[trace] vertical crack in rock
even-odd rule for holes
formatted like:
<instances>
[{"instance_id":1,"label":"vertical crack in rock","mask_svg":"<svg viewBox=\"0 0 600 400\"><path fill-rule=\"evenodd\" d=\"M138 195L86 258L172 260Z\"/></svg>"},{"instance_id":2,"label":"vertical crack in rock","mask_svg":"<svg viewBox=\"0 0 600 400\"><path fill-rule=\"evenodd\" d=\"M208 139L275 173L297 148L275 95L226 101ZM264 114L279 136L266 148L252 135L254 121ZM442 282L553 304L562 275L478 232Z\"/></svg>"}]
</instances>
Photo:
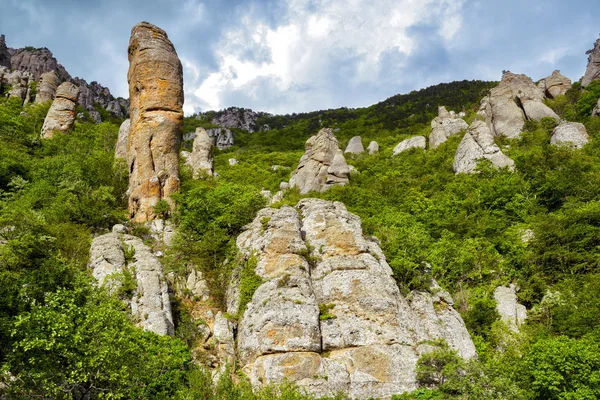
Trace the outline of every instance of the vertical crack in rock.
<instances>
[{"instance_id":1,"label":"vertical crack in rock","mask_svg":"<svg viewBox=\"0 0 600 400\"><path fill-rule=\"evenodd\" d=\"M146 22L142 22L133 27L129 45L129 60L130 64L128 75L131 119L127 153L130 161L129 202L130 217L136 222L145 222L155 218L153 208L159 200L164 199L171 203L169 196L179 190L179 150L183 129L183 82L182 67L174 47L163 30Z\"/></svg>"},{"instance_id":2,"label":"vertical crack in rock","mask_svg":"<svg viewBox=\"0 0 600 400\"><path fill-rule=\"evenodd\" d=\"M451 297L434 283L434 294L414 291L407 299L401 295L383 253L377 244L363 236L360 218L348 212L342 203L313 199L304 199L294 208L287 206L278 209L264 208L236 241L239 250L246 257L256 257L255 273L263 279L240 319L237 339L240 364L254 385L276 384L289 380L320 396L343 391L355 398L386 397L416 388L416 363L420 354L431 349L421 341L443 338L464 357L475 357L475 349L460 316L453 308ZM239 289L229 288L228 313L239 310Z\"/></svg>"}]
</instances>

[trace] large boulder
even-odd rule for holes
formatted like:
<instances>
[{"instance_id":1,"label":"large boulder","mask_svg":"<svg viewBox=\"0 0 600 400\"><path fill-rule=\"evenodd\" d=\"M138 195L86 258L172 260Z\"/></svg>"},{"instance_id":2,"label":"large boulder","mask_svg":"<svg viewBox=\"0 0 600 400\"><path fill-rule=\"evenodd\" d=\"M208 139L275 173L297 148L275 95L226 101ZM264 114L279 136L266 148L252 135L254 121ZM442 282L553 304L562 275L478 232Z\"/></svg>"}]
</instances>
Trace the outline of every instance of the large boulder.
<instances>
[{"instance_id":1,"label":"large boulder","mask_svg":"<svg viewBox=\"0 0 600 400\"><path fill-rule=\"evenodd\" d=\"M356 136L352 138L351 139L346 148L344 152L346 154L350 153L353 154L362 154L364 151L364 149L361 138L360 136Z\"/></svg>"},{"instance_id":2,"label":"large boulder","mask_svg":"<svg viewBox=\"0 0 600 400\"><path fill-rule=\"evenodd\" d=\"M413 292L407 300L399 291L383 252L375 242L366 239L362 231L360 218L348 212L342 203L313 199L304 199L294 208L285 205L279 209L267 208L260 211L255 219L237 239L238 250L248 259L254 259L254 271L262 280L240 318L237 334L237 346L241 366L255 386L281 383L286 379L318 396L331 395L341 390L353 398L388 398L393 394L413 390L417 387L415 367L419 356L430 349L423 341L443 339L464 358L476 357L475 348L460 316L453 308L451 297L434 283L432 292ZM228 312L233 315L240 311L239 282L234 282L228 293Z\"/></svg>"},{"instance_id":3,"label":"large boulder","mask_svg":"<svg viewBox=\"0 0 600 400\"><path fill-rule=\"evenodd\" d=\"M438 109L438 117L434 118L431 123L432 131L429 137L429 148L434 149L443 143L447 141L448 138L459 133L459 132L468 128L468 124L461 118L456 116L456 114L448 112L445 107L441 106Z\"/></svg>"},{"instance_id":4,"label":"large boulder","mask_svg":"<svg viewBox=\"0 0 600 400\"><path fill-rule=\"evenodd\" d=\"M592 49L587 51L586 54L588 54L588 64L584 75L581 82L581 86L584 87L588 86L591 82L600 79L600 39L597 39Z\"/></svg>"},{"instance_id":5,"label":"large boulder","mask_svg":"<svg viewBox=\"0 0 600 400\"><path fill-rule=\"evenodd\" d=\"M547 97L551 98L555 98L560 95L564 95L572 86L572 83L570 79L561 74L559 70L554 70L551 75L543 79L538 82L538 87L544 92Z\"/></svg>"},{"instance_id":6,"label":"large boulder","mask_svg":"<svg viewBox=\"0 0 600 400\"><path fill-rule=\"evenodd\" d=\"M560 122L558 115L543 103L545 96L544 91L534 84L530 78L523 74L514 74L508 71L503 74L501 82L495 88L491 89L490 94L482 99L479 114L484 116L490 130L494 136L504 135L509 138L516 138L522 131L523 125L528 118L538 120L544 117L550 117Z\"/></svg>"},{"instance_id":7,"label":"large boulder","mask_svg":"<svg viewBox=\"0 0 600 400\"><path fill-rule=\"evenodd\" d=\"M576 122L561 122L553 131L551 142L552 145L568 145L573 148L580 148L589 142L589 136L585 127L583 124Z\"/></svg>"},{"instance_id":8,"label":"large boulder","mask_svg":"<svg viewBox=\"0 0 600 400\"><path fill-rule=\"evenodd\" d=\"M176 52L165 31L147 22L141 22L133 27L128 50L130 64L128 74L131 123L128 152L130 176L129 183L129 213L134 222L145 222L155 218L154 207L159 200L166 200L172 205L171 194L179 191L179 149L183 131L183 112L182 108L184 99L182 66Z\"/></svg>"},{"instance_id":9,"label":"large boulder","mask_svg":"<svg viewBox=\"0 0 600 400\"><path fill-rule=\"evenodd\" d=\"M38 83L37 92L35 99L35 103L41 103L53 100L55 96L57 89L60 83L60 79L58 75L55 71L50 71L41 75L40 80Z\"/></svg>"},{"instance_id":10,"label":"large boulder","mask_svg":"<svg viewBox=\"0 0 600 400\"><path fill-rule=\"evenodd\" d=\"M79 92L79 88L71 82L63 82L57 89L55 98L45 118L41 133L42 138L50 138L56 131L61 132L66 132L72 129L74 123L76 112L77 100Z\"/></svg>"},{"instance_id":11,"label":"large boulder","mask_svg":"<svg viewBox=\"0 0 600 400\"><path fill-rule=\"evenodd\" d=\"M119 131L117 140L115 148L115 159L122 159L126 161L128 160L127 150L130 131L131 126L130 123L130 119L126 119L121 125Z\"/></svg>"},{"instance_id":12,"label":"large boulder","mask_svg":"<svg viewBox=\"0 0 600 400\"><path fill-rule=\"evenodd\" d=\"M337 139L330 128L323 128L315 135L307 140L305 153L300 160L298 168L292 172L290 183L290 187L298 187L301 194L305 194L311 191L317 191L322 192L335 185L344 185L348 183L349 179L349 168L341 150Z\"/></svg>"},{"instance_id":13,"label":"large boulder","mask_svg":"<svg viewBox=\"0 0 600 400\"><path fill-rule=\"evenodd\" d=\"M482 121L476 120L471 125L465 134L457 149L453 165L454 173L471 173L476 172L476 168L479 161L486 159L490 161L495 167L500 168L507 167L512 170L514 169L514 161L502 153L501 149L494 143L494 137L491 133L487 125Z\"/></svg>"},{"instance_id":14,"label":"large boulder","mask_svg":"<svg viewBox=\"0 0 600 400\"><path fill-rule=\"evenodd\" d=\"M426 149L426 138L423 136L416 136L404 140L397 145L393 150L393 155L395 156L403 152L413 148L417 148Z\"/></svg>"},{"instance_id":15,"label":"large boulder","mask_svg":"<svg viewBox=\"0 0 600 400\"><path fill-rule=\"evenodd\" d=\"M502 319L512 330L518 332L519 330L519 326L525 321L527 314L526 307L518 303L515 286L512 284L509 286L497 286L494 292L494 298L497 304L496 308Z\"/></svg>"},{"instance_id":16,"label":"large boulder","mask_svg":"<svg viewBox=\"0 0 600 400\"><path fill-rule=\"evenodd\" d=\"M194 178L196 179L202 176L213 176L213 170L214 161L213 154L213 141L204 128L197 128L192 148L192 151L185 163L192 168Z\"/></svg>"},{"instance_id":17,"label":"large boulder","mask_svg":"<svg viewBox=\"0 0 600 400\"><path fill-rule=\"evenodd\" d=\"M379 146L377 142L375 141L371 141L367 149L368 153L370 154L374 154L378 152L379 150Z\"/></svg>"},{"instance_id":18,"label":"large boulder","mask_svg":"<svg viewBox=\"0 0 600 400\"><path fill-rule=\"evenodd\" d=\"M145 330L161 335L172 335L174 331L173 319L171 309L167 281L163 274L162 265L149 247L145 245L141 239L130 235L115 232L96 237L91 244L89 267L94 277L100 285L105 285L111 292L120 294L124 301L130 306L134 322Z\"/></svg>"}]
</instances>

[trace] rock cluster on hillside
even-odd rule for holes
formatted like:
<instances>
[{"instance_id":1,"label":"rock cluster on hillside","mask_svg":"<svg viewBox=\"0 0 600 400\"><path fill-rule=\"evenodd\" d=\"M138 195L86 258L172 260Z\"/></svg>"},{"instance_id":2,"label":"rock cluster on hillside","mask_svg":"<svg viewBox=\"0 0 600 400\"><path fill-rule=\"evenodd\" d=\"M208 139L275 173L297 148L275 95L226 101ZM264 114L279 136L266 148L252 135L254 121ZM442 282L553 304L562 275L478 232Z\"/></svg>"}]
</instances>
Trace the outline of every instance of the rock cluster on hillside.
<instances>
[{"instance_id":1,"label":"rock cluster on hillside","mask_svg":"<svg viewBox=\"0 0 600 400\"><path fill-rule=\"evenodd\" d=\"M588 56L588 64L584 75L581 82L582 87L586 87L593 81L600 79L600 39L597 39L595 43L593 48L587 52Z\"/></svg>"},{"instance_id":2,"label":"rock cluster on hillside","mask_svg":"<svg viewBox=\"0 0 600 400\"><path fill-rule=\"evenodd\" d=\"M260 211L255 219L237 239L238 249L247 257L256 257L255 273L264 280L256 291L241 318L237 332L237 347L240 364L254 385L278 384L288 380L317 395L325 395L343 391L354 398L386 397L416 388L416 363L419 356L431 348L422 341L443 339L464 358L476 356L474 346L460 316L452 307L452 300L448 294L435 285L434 294L415 292L407 299L402 296L393 278L391 269L378 245L363 236L360 218L348 212L343 204L316 199L304 199L294 208L287 206L277 209L267 208ZM228 294L228 313L239 313L239 290L234 283Z\"/></svg>"},{"instance_id":3,"label":"rock cluster on hillside","mask_svg":"<svg viewBox=\"0 0 600 400\"><path fill-rule=\"evenodd\" d=\"M459 145L457 149L453 165L454 173L471 173L475 172L478 162L482 159L487 159L497 168L507 167L512 170L514 167L514 161L505 155L495 143L493 135L485 122L477 120L472 123Z\"/></svg>"},{"instance_id":4,"label":"rock cluster on hillside","mask_svg":"<svg viewBox=\"0 0 600 400\"><path fill-rule=\"evenodd\" d=\"M179 150L183 128L183 79L182 66L174 47L163 30L145 21L133 27L128 50L130 63L128 77L131 106L131 124L128 150L129 176L129 210L131 218L137 222L151 221L155 217L153 209L159 200L163 199L171 202L169 196L179 190Z\"/></svg>"},{"instance_id":5,"label":"rock cluster on hillside","mask_svg":"<svg viewBox=\"0 0 600 400\"><path fill-rule=\"evenodd\" d=\"M312 191L322 192L335 185L346 185L349 181L349 168L341 150L337 139L330 128L323 128L315 135L308 139L306 143L306 150L300 161L297 169L293 171L290 181L290 187L297 187L302 195Z\"/></svg>"},{"instance_id":6,"label":"rock cluster on hillside","mask_svg":"<svg viewBox=\"0 0 600 400\"><path fill-rule=\"evenodd\" d=\"M555 98L560 95L564 95L572 86L572 83L570 79L561 74L559 70L555 70L551 75L543 79L538 82L538 86L544 93L547 97L551 98Z\"/></svg>"},{"instance_id":7,"label":"rock cluster on hillside","mask_svg":"<svg viewBox=\"0 0 600 400\"><path fill-rule=\"evenodd\" d=\"M479 114L484 116L490 130L494 136L504 135L509 138L515 138L521 133L526 119L539 120L544 117L554 118L557 122L561 119L548 107L544 104L545 94L530 78L523 74L515 74L505 71L499 85L490 90L490 94L482 99Z\"/></svg>"},{"instance_id":8,"label":"rock cluster on hillside","mask_svg":"<svg viewBox=\"0 0 600 400\"><path fill-rule=\"evenodd\" d=\"M79 91L79 87L70 82L63 82L57 89L55 98L45 118L41 133L42 138L48 138L52 136L55 131L62 132L70 131L73 127Z\"/></svg>"},{"instance_id":9,"label":"rock cluster on hillside","mask_svg":"<svg viewBox=\"0 0 600 400\"><path fill-rule=\"evenodd\" d=\"M135 322L145 330L161 335L173 335L174 328L167 282L163 274L162 266L149 247L144 244L142 240L134 236L118 233L122 229L112 229L116 232L103 235L94 239L91 245L89 266L92 270L92 274L100 285L105 285L114 293L124 292Z\"/></svg>"},{"instance_id":10,"label":"rock cluster on hillside","mask_svg":"<svg viewBox=\"0 0 600 400\"><path fill-rule=\"evenodd\" d=\"M468 128L468 124L463 119L459 117L453 112L448 112L444 106L440 106L438 109L438 117L434 118L431 123L432 131L429 137L429 148L434 149L443 143L447 141L448 138L459 133L460 131Z\"/></svg>"},{"instance_id":11,"label":"rock cluster on hillside","mask_svg":"<svg viewBox=\"0 0 600 400\"><path fill-rule=\"evenodd\" d=\"M269 130L269 127L265 125L261 126L258 126L257 119L268 114L259 112L255 112L249 109L245 109L236 107L230 107L222 111L216 113L218 114L211 120L212 124L225 128L233 128L242 129L252 133L252 132Z\"/></svg>"}]
</instances>

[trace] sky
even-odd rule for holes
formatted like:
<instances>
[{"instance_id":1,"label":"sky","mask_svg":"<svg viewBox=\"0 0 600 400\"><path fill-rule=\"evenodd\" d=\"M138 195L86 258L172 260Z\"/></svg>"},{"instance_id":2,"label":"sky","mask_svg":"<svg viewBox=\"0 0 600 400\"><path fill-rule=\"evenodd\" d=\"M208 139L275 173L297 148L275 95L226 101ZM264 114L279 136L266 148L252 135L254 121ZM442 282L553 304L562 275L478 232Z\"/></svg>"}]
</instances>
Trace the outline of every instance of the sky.
<instances>
[{"instance_id":1,"label":"sky","mask_svg":"<svg viewBox=\"0 0 600 400\"><path fill-rule=\"evenodd\" d=\"M499 80L503 70L528 74L534 81L551 74L555 68L576 82L584 74L587 61L586 51L592 47L600 32L600 0L206 0L0 0L0 32L6 35L7 46L15 48L29 46L49 48L70 74L108 86L114 96L128 97L127 71L128 67L127 49L131 28L140 21L147 21L164 29L173 43L183 65L186 114L235 106L281 114L344 107L365 107L400 93L406 93L439 83L466 79Z\"/></svg>"}]
</instances>

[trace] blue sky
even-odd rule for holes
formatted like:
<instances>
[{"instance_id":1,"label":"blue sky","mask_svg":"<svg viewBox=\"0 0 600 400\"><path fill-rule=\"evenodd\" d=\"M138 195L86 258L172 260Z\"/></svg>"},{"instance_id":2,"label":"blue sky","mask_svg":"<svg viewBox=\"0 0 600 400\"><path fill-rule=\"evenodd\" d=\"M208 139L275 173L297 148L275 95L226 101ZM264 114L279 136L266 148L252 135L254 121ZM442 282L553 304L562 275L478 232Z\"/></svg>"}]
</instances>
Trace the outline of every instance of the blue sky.
<instances>
[{"instance_id":1,"label":"blue sky","mask_svg":"<svg viewBox=\"0 0 600 400\"><path fill-rule=\"evenodd\" d=\"M184 67L185 113L238 106L276 113L288 113L340 107L360 107L370 105L391 96L443 82L466 79L499 80L503 69L526 74L537 80L557 69L575 81L583 75L587 61L586 50L590 49L600 33L600 0L261 0L101 0L0 0L0 33L4 33L9 47L48 47L71 74L109 87L114 95L127 97L127 48L131 27L143 19L165 29L174 44Z\"/></svg>"}]
</instances>

